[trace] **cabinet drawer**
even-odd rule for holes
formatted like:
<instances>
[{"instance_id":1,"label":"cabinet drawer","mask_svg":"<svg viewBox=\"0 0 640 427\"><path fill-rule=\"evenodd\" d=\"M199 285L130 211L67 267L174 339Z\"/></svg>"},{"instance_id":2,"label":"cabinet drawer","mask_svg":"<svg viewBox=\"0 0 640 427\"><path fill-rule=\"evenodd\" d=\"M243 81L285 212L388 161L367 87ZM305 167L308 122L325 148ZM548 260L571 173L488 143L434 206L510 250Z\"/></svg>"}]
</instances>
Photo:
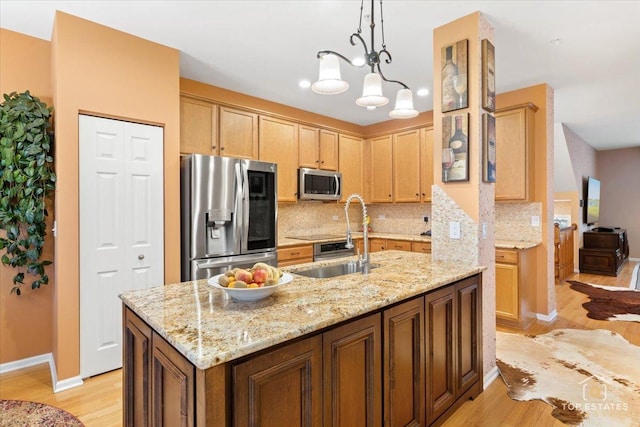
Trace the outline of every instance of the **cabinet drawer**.
<instances>
[{"instance_id":1,"label":"cabinet drawer","mask_svg":"<svg viewBox=\"0 0 640 427\"><path fill-rule=\"evenodd\" d=\"M397 240L387 240L387 245L386 249L390 250L394 250L411 251L411 241Z\"/></svg>"},{"instance_id":2,"label":"cabinet drawer","mask_svg":"<svg viewBox=\"0 0 640 427\"><path fill-rule=\"evenodd\" d=\"M518 251L514 250L510 250L496 249L495 262L498 263L503 263L518 264Z\"/></svg>"},{"instance_id":3,"label":"cabinet drawer","mask_svg":"<svg viewBox=\"0 0 640 427\"><path fill-rule=\"evenodd\" d=\"M431 242L413 242L412 245L412 251L414 252L431 253Z\"/></svg>"},{"instance_id":4,"label":"cabinet drawer","mask_svg":"<svg viewBox=\"0 0 640 427\"><path fill-rule=\"evenodd\" d=\"M303 246L299 246L282 248L277 250L278 264L280 267L302 263L311 262L313 261L313 245L305 245Z\"/></svg>"}]
</instances>

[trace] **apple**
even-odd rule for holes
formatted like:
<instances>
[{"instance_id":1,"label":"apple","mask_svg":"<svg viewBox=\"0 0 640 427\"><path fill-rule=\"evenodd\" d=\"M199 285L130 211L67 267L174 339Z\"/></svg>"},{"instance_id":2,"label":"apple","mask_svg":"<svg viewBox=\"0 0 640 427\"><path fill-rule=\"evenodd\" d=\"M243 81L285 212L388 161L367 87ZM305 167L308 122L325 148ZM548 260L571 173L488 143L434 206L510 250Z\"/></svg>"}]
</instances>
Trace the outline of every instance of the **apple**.
<instances>
[{"instance_id":1,"label":"apple","mask_svg":"<svg viewBox=\"0 0 640 427\"><path fill-rule=\"evenodd\" d=\"M253 271L253 281L257 283L265 283L265 282L269 277L269 271L263 268L259 268Z\"/></svg>"},{"instance_id":2,"label":"apple","mask_svg":"<svg viewBox=\"0 0 640 427\"><path fill-rule=\"evenodd\" d=\"M249 271L242 269L238 269L235 274L236 280L245 282L246 284L253 282L253 274Z\"/></svg>"}]
</instances>

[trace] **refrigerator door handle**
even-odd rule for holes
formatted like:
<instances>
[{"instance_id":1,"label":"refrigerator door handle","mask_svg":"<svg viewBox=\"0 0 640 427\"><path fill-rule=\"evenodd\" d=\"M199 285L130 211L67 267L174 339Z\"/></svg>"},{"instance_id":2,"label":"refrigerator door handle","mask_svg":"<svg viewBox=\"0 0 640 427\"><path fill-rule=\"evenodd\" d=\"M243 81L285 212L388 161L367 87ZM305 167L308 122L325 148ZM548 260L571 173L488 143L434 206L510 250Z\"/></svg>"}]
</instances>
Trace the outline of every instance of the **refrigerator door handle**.
<instances>
[{"instance_id":1,"label":"refrigerator door handle","mask_svg":"<svg viewBox=\"0 0 640 427\"><path fill-rule=\"evenodd\" d=\"M244 166L243 161L238 161L235 166L235 171L236 177L235 181L236 185L235 191L237 196L236 199L236 217L234 235L239 236L240 242L240 253L246 252L246 244L247 234L246 229L248 216L245 204L245 197L244 189L246 178L246 172Z\"/></svg>"},{"instance_id":2,"label":"refrigerator door handle","mask_svg":"<svg viewBox=\"0 0 640 427\"><path fill-rule=\"evenodd\" d=\"M242 225L243 223L241 241L242 253L246 253L248 250L249 222L250 209L249 204L249 175L248 170L250 161L244 160L241 163L242 175L240 191L242 195L241 201L242 209Z\"/></svg>"}]
</instances>

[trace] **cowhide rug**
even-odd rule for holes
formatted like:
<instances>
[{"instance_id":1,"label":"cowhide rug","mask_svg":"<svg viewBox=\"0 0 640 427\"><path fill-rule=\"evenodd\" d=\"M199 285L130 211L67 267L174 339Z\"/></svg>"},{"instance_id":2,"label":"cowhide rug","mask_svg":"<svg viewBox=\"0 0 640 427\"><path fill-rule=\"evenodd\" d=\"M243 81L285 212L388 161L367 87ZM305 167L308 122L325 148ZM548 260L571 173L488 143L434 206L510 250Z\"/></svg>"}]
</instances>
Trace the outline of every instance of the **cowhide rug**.
<instances>
[{"instance_id":1,"label":"cowhide rug","mask_svg":"<svg viewBox=\"0 0 640 427\"><path fill-rule=\"evenodd\" d=\"M589 296L590 300L582 305L587 311L587 317L598 320L625 321L640 322L640 291L633 289L617 287L611 287L568 280L572 289L585 294Z\"/></svg>"},{"instance_id":2,"label":"cowhide rug","mask_svg":"<svg viewBox=\"0 0 640 427\"><path fill-rule=\"evenodd\" d=\"M543 335L533 336L497 332L497 366L504 381L507 385L509 397L521 401L539 399L553 406L552 416L569 425L615 427L640 425L640 348L630 343L619 334L606 330L590 330L558 329Z\"/></svg>"}]
</instances>

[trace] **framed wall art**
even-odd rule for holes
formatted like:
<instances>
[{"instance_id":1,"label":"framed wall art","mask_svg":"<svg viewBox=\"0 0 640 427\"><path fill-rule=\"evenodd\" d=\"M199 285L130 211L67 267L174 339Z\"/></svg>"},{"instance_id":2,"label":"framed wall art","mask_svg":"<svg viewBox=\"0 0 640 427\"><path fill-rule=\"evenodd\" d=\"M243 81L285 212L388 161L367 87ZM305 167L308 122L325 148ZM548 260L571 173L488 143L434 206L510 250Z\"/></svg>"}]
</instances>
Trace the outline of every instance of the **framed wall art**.
<instances>
[{"instance_id":1,"label":"framed wall art","mask_svg":"<svg viewBox=\"0 0 640 427\"><path fill-rule=\"evenodd\" d=\"M483 143L482 147L483 181L491 183L496 183L496 135L495 118L492 114L485 113L483 116Z\"/></svg>"},{"instance_id":2,"label":"framed wall art","mask_svg":"<svg viewBox=\"0 0 640 427\"><path fill-rule=\"evenodd\" d=\"M486 110L486 111L495 112L495 103L496 99L495 88L495 50L493 45L486 39L482 39L482 108Z\"/></svg>"},{"instance_id":3,"label":"framed wall art","mask_svg":"<svg viewBox=\"0 0 640 427\"><path fill-rule=\"evenodd\" d=\"M469 162L468 153L469 149L468 138L469 130L468 126L469 122L468 114L443 116L442 121L442 182L469 181Z\"/></svg>"},{"instance_id":4,"label":"framed wall art","mask_svg":"<svg viewBox=\"0 0 640 427\"><path fill-rule=\"evenodd\" d=\"M468 106L468 79L467 74L468 60L468 39L457 42L451 45L445 46L441 49L441 83L442 113L469 107Z\"/></svg>"}]
</instances>

